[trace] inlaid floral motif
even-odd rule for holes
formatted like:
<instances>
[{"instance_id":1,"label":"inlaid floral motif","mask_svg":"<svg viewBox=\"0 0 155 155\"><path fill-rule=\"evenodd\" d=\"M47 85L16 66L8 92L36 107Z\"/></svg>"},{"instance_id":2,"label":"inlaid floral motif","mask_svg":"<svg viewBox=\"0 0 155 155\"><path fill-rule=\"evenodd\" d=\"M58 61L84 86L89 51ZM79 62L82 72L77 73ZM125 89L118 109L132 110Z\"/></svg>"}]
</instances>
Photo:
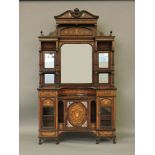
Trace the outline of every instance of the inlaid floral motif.
<instances>
[{"instance_id":1,"label":"inlaid floral motif","mask_svg":"<svg viewBox=\"0 0 155 155\"><path fill-rule=\"evenodd\" d=\"M86 112L87 114L85 106L81 103L73 103L73 104L69 106L68 111L68 117L69 123L73 126L77 127L81 127L86 121Z\"/></svg>"},{"instance_id":2,"label":"inlaid floral motif","mask_svg":"<svg viewBox=\"0 0 155 155\"><path fill-rule=\"evenodd\" d=\"M87 36L91 35L89 36L93 35L93 31L91 29L80 27L76 27L74 28L66 28L61 30L61 36L82 36L89 35Z\"/></svg>"},{"instance_id":3,"label":"inlaid floral motif","mask_svg":"<svg viewBox=\"0 0 155 155\"><path fill-rule=\"evenodd\" d=\"M111 106L112 103L110 99L105 99L101 100L101 106Z\"/></svg>"}]
</instances>

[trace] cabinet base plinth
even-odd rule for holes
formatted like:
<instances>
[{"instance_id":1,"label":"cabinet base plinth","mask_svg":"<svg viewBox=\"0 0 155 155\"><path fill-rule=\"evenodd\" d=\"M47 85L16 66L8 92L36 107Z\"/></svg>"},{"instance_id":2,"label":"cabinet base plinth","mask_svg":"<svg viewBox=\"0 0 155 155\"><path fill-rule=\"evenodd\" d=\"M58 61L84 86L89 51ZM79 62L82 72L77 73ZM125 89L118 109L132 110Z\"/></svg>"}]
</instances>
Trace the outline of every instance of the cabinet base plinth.
<instances>
[{"instance_id":1,"label":"cabinet base plinth","mask_svg":"<svg viewBox=\"0 0 155 155\"><path fill-rule=\"evenodd\" d=\"M116 135L101 135L103 136L99 135L98 135L97 131L96 133L92 132L93 133L92 136L93 134L96 138L96 144L100 144L101 139L111 139L114 145L115 143L116 145ZM59 144L60 142L60 138L61 134L65 133L63 134L67 133L64 131L58 134L56 135L58 136L52 137L45 136L47 137L43 136L45 137L39 137L39 143L40 145L43 144L44 141L49 140L54 140L55 142L55 144Z\"/></svg>"}]
</instances>

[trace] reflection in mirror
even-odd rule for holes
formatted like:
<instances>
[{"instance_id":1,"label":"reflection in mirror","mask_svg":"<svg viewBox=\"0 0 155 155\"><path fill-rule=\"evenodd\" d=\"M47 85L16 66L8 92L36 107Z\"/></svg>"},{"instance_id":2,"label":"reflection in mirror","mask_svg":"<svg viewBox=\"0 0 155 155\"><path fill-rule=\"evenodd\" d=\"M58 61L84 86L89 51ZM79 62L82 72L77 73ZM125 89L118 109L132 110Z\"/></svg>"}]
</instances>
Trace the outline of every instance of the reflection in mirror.
<instances>
[{"instance_id":1,"label":"reflection in mirror","mask_svg":"<svg viewBox=\"0 0 155 155\"><path fill-rule=\"evenodd\" d=\"M54 83L54 74L45 74L44 79L45 77L44 82L45 80L45 84L50 84Z\"/></svg>"},{"instance_id":2,"label":"reflection in mirror","mask_svg":"<svg viewBox=\"0 0 155 155\"><path fill-rule=\"evenodd\" d=\"M99 53L99 68L108 68L109 66L109 54L107 53Z\"/></svg>"},{"instance_id":3,"label":"reflection in mirror","mask_svg":"<svg viewBox=\"0 0 155 155\"><path fill-rule=\"evenodd\" d=\"M61 83L92 83L92 46L88 44L64 44L61 48Z\"/></svg>"},{"instance_id":4,"label":"reflection in mirror","mask_svg":"<svg viewBox=\"0 0 155 155\"><path fill-rule=\"evenodd\" d=\"M99 83L109 83L109 74L107 73L99 73Z\"/></svg>"},{"instance_id":5,"label":"reflection in mirror","mask_svg":"<svg viewBox=\"0 0 155 155\"><path fill-rule=\"evenodd\" d=\"M45 65L44 63L45 68L54 68L54 54L50 53L45 53L45 61L44 59Z\"/></svg>"}]
</instances>

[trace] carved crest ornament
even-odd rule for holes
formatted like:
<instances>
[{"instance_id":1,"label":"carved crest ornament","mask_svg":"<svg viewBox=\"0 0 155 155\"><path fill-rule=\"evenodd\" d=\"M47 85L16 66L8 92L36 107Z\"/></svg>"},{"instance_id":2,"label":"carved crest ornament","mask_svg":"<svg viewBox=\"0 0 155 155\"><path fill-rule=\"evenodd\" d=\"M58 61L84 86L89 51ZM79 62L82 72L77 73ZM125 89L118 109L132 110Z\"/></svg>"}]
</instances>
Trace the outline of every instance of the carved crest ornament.
<instances>
[{"instance_id":1,"label":"carved crest ornament","mask_svg":"<svg viewBox=\"0 0 155 155\"><path fill-rule=\"evenodd\" d=\"M94 18L97 19L100 17L95 15L94 15L89 12L85 10L81 10L81 11L77 8L75 8L74 11L70 10L68 10L61 14L57 16L55 16L55 19L62 18L92 18L90 19Z\"/></svg>"}]
</instances>

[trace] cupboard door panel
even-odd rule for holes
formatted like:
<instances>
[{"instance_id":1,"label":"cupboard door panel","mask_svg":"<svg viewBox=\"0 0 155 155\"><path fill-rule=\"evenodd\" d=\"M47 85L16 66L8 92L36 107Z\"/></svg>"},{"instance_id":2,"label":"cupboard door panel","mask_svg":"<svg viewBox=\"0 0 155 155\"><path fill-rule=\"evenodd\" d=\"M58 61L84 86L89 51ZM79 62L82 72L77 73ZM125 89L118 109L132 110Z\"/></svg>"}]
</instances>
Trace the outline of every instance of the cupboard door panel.
<instances>
[{"instance_id":1,"label":"cupboard door panel","mask_svg":"<svg viewBox=\"0 0 155 155\"><path fill-rule=\"evenodd\" d=\"M52 128L54 129L56 125L56 104L55 99L49 98L41 98L40 105L40 116L41 128Z\"/></svg>"},{"instance_id":2,"label":"cupboard door panel","mask_svg":"<svg viewBox=\"0 0 155 155\"><path fill-rule=\"evenodd\" d=\"M114 112L113 103L113 98L109 98L103 97L104 98L100 98L98 99L99 115L99 129L108 130L112 130L114 128L113 121L114 115L113 110Z\"/></svg>"},{"instance_id":3,"label":"cupboard door panel","mask_svg":"<svg viewBox=\"0 0 155 155\"><path fill-rule=\"evenodd\" d=\"M66 118L65 116L66 123L66 127L69 128L87 128L88 126L88 102L86 101L67 101L66 104Z\"/></svg>"}]
</instances>

